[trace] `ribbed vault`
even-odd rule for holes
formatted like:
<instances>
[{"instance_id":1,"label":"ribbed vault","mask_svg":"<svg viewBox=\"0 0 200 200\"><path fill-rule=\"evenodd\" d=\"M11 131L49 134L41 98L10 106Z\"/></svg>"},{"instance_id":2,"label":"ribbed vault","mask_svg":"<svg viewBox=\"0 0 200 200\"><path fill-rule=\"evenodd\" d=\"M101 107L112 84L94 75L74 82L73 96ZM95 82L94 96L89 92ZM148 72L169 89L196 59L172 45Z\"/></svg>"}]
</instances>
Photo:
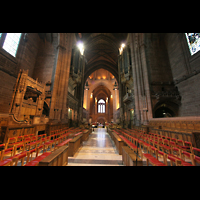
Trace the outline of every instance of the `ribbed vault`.
<instances>
[{"instance_id":1,"label":"ribbed vault","mask_svg":"<svg viewBox=\"0 0 200 200\"><path fill-rule=\"evenodd\" d=\"M113 74L118 81L118 50L121 44L121 43L125 42L127 35L127 33L79 33L81 34L77 34L77 40L81 40L82 41L84 45L85 53L84 52L87 62L87 64L85 70L84 78L85 82L86 80L91 73L98 69L102 68L107 70Z\"/></svg>"}]
</instances>

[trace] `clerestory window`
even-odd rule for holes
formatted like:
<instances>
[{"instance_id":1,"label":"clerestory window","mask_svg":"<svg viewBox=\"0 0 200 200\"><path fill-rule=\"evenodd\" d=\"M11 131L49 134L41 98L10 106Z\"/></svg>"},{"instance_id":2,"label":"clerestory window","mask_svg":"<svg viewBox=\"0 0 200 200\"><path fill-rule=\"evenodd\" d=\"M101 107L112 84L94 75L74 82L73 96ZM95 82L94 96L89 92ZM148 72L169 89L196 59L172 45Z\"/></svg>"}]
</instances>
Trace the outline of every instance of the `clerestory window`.
<instances>
[{"instance_id":1,"label":"clerestory window","mask_svg":"<svg viewBox=\"0 0 200 200\"><path fill-rule=\"evenodd\" d=\"M187 41L191 55L193 55L199 51L200 49L200 33L185 33L187 40Z\"/></svg>"},{"instance_id":2,"label":"clerestory window","mask_svg":"<svg viewBox=\"0 0 200 200\"><path fill-rule=\"evenodd\" d=\"M20 41L21 35L21 33L6 33L0 33L0 40L1 38L4 39L3 43L2 48L14 57L16 57L17 49L18 51L18 46ZM4 38L3 35L3 34L4 34Z\"/></svg>"}]
</instances>

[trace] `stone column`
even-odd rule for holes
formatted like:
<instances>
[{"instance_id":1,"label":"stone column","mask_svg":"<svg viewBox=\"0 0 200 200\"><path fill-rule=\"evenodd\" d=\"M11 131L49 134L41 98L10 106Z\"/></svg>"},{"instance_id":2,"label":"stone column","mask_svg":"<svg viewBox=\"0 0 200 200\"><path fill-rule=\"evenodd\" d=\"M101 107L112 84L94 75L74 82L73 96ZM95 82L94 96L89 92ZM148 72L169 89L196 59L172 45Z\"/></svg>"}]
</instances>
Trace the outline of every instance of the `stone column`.
<instances>
[{"instance_id":1,"label":"stone column","mask_svg":"<svg viewBox=\"0 0 200 200\"><path fill-rule=\"evenodd\" d=\"M144 98L145 96L144 102L145 100L144 104L146 105L147 110L144 110L144 113L146 116L147 117L145 122L144 123L144 124L148 124L148 122L152 117L153 119L152 111L152 107L151 98L149 82L148 73L147 65L146 60L145 50L145 46L144 41L143 42L140 46L140 52L142 68L143 72L144 88Z\"/></svg>"},{"instance_id":2,"label":"stone column","mask_svg":"<svg viewBox=\"0 0 200 200\"><path fill-rule=\"evenodd\" d=\"M108 100L106 100L106 105L105 110L106 108L106 113L108 116Z\"/></svg>"},{"instance_id":3,"label":"stone column","mask_svg":"<svg viewBox=\"0 0 200 200\"><path fill-rule=\"evenodd\" d=\"M67 103L68 85L69 74L70 68L71 54L72 46L74 41L74 37L75 37L73 33L61 33L60 32L58 40L59 38L57 49L56 65L55 76L53 85L53 89L51 101L50 112L49 118L50 120L61 121L66 121L67 123L67 118L66 116L68 112L66 107ZM58 113L55 117L54 113L57 109Z\"/></svg>"},{"instance_id":4,"label":"stone column","mask_svg":"<svg viewBox=\"0 0 200 200\"><path fill-rule=\"evenodd\" d=\"M64 73L64 75L63 80L64 78L63 85L63 90L62 109L62 113L61 120L64 121L68 119L64 116L67 116L68 112L67 103L68 87L69 77L70 70L71 58L72 49L74 41L74 39L75 35L72 33L67 33L65 37L66 37L66 50L64 56L66 60L64 60L63 66L65 66L63 71Z\"/></svg>"},{"instance_id":5,"label":"stone column","mask_svg":"<svg viewBox=\"0 0 200 200\"><path fill-rule=\"evenodd\" d=\"M140 124L140 119L141 121L140 112L140 103L138 103L142 100L138 97L140 97L140 93L139 88L140 88L140 84L138 80L139 76L138 77L138 72L137 53L136 54L138 42L136 37L136 33L130 33L130 46L131 52L132 66L132 70L134 85L134 90L135 106L135 113L136 121L135 123L138 127Z\"/></svg>"},{"instance_id":6,"label":"stone column","mask_svg":"<svg viewBox=\"0 0 200 200\"><path fill-rule=\"evenodd\" d=\"M84 96L85 107L87 107L84 109L88 110L88 89L86 90L84 90L85 95Z\"/></svg>"},{"instance_id":7,"label":"stone column","mask_svg":"<svg viewBox=\"0 0 200 200\"><path fill-rule=\"evenodd\" d=\"M98 111L97 102L97 98L95 98L95 115L97 115L97 109Z\"/></svg>"},{"instance_id":8,"label":"stone column","mask_svg":"<svg viewBox=\"0 0 200 200\"><path fill-rule=\"evenodd\" d=\"M139 99L140 99L139 103L140 109L141 122L143 125L144 121L146 121L146 116L144 114L143 108L144 108L143 106L145 93L144 92L144 87L143 78L144 80L143 74L142 65L140 57L139 39L138 38L137 52L136 50L137 56L137 60L138 64L137 68L138 72L139 90Z\"/></svg>"}]
</instances>

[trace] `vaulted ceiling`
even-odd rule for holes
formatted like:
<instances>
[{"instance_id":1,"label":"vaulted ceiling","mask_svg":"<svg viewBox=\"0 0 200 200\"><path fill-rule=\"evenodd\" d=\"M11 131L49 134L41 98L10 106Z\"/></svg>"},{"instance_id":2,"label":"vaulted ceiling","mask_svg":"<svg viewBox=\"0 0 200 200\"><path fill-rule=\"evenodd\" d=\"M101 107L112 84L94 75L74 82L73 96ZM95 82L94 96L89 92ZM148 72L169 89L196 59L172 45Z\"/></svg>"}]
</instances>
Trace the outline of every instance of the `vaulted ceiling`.
<instances>
[{"instance_id":1,"label":"vaulted ceiling","mask_svg":"<svg viewBox=\"0 0 200 200\"><path fill-rule=\"evenodd\" d=\"M84 53L87 60L87 64L85 70L85 80L87 79L90 74L96 70L101 68L106 69L112 73L118 81L118 50L121 44L121 43L126 42L125 41L127 37L127 33L78 33L80 34L76 34L77 38L77 40L81 40L82 41L84 45L85 53Z\"/></svg>"},{"instance_id":2,"label":"vaulted ceiling","mask_svg":"<svg viewBox=\"0 0 200 200\"><path fill-rule=\"evenodd\" d=\"M106 98L107 96L109 100L110 98L111 93L109 89L103 85L101 85L99 86L98 87L94 89L93 94L94 97L97 97L98 101L100 99L104 99L106 102Z\"/></svg>"}]
</instances>

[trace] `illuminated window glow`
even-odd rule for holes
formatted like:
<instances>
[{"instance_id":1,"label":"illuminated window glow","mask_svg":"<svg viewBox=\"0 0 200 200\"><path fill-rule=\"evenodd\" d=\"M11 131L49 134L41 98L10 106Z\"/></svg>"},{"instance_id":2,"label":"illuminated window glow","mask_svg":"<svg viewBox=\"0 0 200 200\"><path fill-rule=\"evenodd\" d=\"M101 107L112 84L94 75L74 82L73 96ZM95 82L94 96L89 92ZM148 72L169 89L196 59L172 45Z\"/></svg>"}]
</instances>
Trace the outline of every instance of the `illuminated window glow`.
<instances>
[{"instance_id":1,"label":"illuminated window glow","mask_svg":"<svg viewBox=\"0 0 200 200\"><path fill-rule=\"evenodd\" d=\"M21 35L21 33L7 33L3 46L4 51L5 50L13 56L14 56L15 58L16 54L18 47Z\"/></svg>"},{"instance_id":2,"label":"illuminated window glow","mask_svg":"<svg viewBox=\"0 0 200 200\"><path fill-rule=\"evenodd\" d=\"M105 101L102 99L101 98L98 102L98 113L105 113Z\"/></svg>"},{"instance_id":3,"label":"illuminated window glow","mask_svg":"<svg viewBox=\"0 0 200 200\"><path fill-rule=\"evenodd\" d=\"M200 49L200 33L185 33L187 40L187 41L191 55L193 55L199 51Z\"/></svg>"}]
</instances>

